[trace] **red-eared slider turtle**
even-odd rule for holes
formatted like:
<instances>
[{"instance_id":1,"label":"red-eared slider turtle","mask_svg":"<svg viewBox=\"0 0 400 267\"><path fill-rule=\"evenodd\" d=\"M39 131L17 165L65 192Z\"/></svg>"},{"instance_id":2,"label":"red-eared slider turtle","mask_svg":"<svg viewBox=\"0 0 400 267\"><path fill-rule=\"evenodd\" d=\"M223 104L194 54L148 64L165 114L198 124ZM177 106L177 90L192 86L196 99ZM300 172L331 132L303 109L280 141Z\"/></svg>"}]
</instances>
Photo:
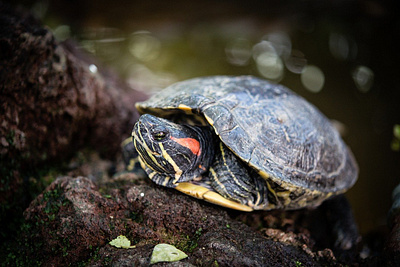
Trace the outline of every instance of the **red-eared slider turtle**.
<instances>
[{"instance_id":1,"label":"red-eared slider turtle","mask_svg":"<svg viewBox=\"0 0 400 267\"><path fill-rule=\"evenodd\" d=\"M310 103L283 86L270 83L261 79L249 76L236 77L217 76L187 80L171 85L146 101L136 104L137 109L143 114L135 125L132 134L135 147L139 154L139 158L149 178L157 184L173 188L195 197L223 206L244 211L278 209L296 209L308 206L316 206L329 197L343 193L355 183L358 173L357 164L352 154L328 119Z\"/></svg>"}]
</instances>

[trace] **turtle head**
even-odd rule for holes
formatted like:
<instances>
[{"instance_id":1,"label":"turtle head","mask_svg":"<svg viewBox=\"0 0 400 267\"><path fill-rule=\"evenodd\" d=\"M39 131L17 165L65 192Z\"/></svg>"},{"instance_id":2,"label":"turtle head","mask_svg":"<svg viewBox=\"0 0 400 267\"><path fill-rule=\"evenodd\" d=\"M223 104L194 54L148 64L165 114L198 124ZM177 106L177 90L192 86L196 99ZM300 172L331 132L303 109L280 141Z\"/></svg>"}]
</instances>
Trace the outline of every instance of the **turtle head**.
<instances>
[{"instance_id":1,"label":"turtle head","mask_svg":"<svg viewBox=\"0 0 400 267\"><path fill-rule=\"evenodd\" d=\"M143 114L135 125L132 134L134 140L134 144L139 154L139 158L149 177L158 184L170 187L175 187L178 183L192 180L197 178L208 169L211 156L205 156L210 154L210 146L205 147L205 141L208 136L201 127L197 127L177 124L165 119L160 118L147 114Z\"/></svg>"}]
</instances>

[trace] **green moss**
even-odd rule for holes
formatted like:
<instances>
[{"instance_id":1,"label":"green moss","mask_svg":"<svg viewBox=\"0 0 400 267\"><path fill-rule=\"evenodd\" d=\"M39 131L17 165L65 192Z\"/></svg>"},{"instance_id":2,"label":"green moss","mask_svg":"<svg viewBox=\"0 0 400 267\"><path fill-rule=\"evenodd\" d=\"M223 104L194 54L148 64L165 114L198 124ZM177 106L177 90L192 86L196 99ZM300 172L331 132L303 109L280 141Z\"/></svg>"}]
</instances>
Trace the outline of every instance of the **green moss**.
<instances>
[{"instance_id":1,"label":"green moss","mask_svg":"<svg viewBox=\"0 0 400 267\"><path fill-rule=\"evenodd\" d=\"M62 244L61 248L58 249L62 252L62 256L64 257L68 256L68 251L70 250L71 246L71 245L68 238L63 238L61 244L62 242Z\"/></svg>"},{"instance_id":2,"label":"green moss","mask_svg":"<svg viewBox=\"0 0 400 267\"><path fill-rule=\"evenodd\" d=\"M38 260L33 260L26 257L19 255L14 254L16 253L10 252L5 259L5 261L1 263L1 266L15 266L19 267L30 266L40 266L42 265L42 261Z\"/></svg>"},{"instance_id":3,"label":"green moss","mask_svg":"<svg viewBox=\"0 0 400 267\"><path fill-rule=\"evenodd\" d=\"M7 142L9 145L10 146L14 146L15 144L14 139L15 141L15 132L12 128L6 135L6 137L5 137Z\"/></svg>"},{"instance_id":4,"label":"green moss","mask_svg":"<svg viewBox=\"0 0 400 267\"><path fill-rule=\"evenodd\" d=\"M90 263L94 263L100 261L101 259L100 255L99 254L100 247L92 248L92 246L89 246L90 251L88 255L88 259L74 264L79 267L82 267L90 265ZM105 264L104 266L109 266Z\"/></svg>"},{"instance_id":5,"label":"green moss","mask_svg":"<svg viewBox=\"0 0 400 267\"><path fill-rule=\"evenodd\" d=\"M299 261L295 261L295 266L297 267L301 267L304 265Z\"/></svg>"},{"instance_id":6,"label":"green moss","mask_svg":"<svg viewBox=\"0 0 400 267\"><path fill-rule=\"evenodd\" d=\"M112 262L112 258L110 257L106 257L102 259L102 265L105 266L110 266Z\"/></svg>"},{"instance_id":7,"label":"green moss","mask_svg":"<svg viewBox=\"0 0 400 267\"><path fill-rule=\"evenodd\" d=\"M2 155L0 158L2 163L0 169L0 173L1 177L0 182L0 192L6 192L10 190L11 188L10 186L12 182L17 182L13 179L15 179L15 175L14 173L16 169L17 171L20 167L19 161L14 158L6 157Z\"/></svg>"},{"instance_id":8,"label":"green moss","mask_svg":"<svg viewBox=\"0 0 400 267\"><path fill-rule=\"evenodd\" d=\"M100 264L100 266L110 266L112 262L112 258L107 256L102 258L99 252L100 251L100 247L92 248L91 246L89 247L90 251L88 255L87 259L77 263L74 263L74 266L82 267L92 265L95 263Z\"/></svg>"},{"instance_id":9,"label":"green moss","mask_svg":"<svg viewBox=\"0 0 400 267\"><path fill-rule=\"evenodd\" d=\"M52 248L51 254L58 254L67 257L71 246L68 239L63 239L60 243L60 238L55 228L57 224L56 220L61 208L69 203L70 203L64 196L60 187L57 187L52 190L47 191L43 193L43 197L39 199L40 203L37 205L43 207L42 212L37 214L29 221L25 221L21 218L20 228L12 238L6 240L0 249L0 259L6 254L6 259L2 265L5 266L39 266L44 258L44 242L48 242L45 240L41 240L39 237L41 236L40 232L45 230L50 239L56 241L62 245Z\"/></svg>"},{"instance_id":10,"label":"green moss","mask_svg":"<svg viewBox=\"0 0 400 267\"><path fill-rule=\"evenodd\" d=\"M31 230L36 227L30 223L24 222L21 226L20 233L19 237L8 241L1 249L0 258L2 258L1 266L42 266L42 260L37 257L33 257L32 255L36 255L37 252L41 250L43 246L43 242L38 241L36 242L31 242L35 237L35 233Z\"/></svg>"},{"instance_id":11,"label":"green moss","mask_svg":"<svg viewBox=\"0 0 400 267\"><path fill-rule=\"evenodd\" d=\"M192 253L194 250L198 245L198 241L202 233L202 228L198 228L200 229L197 229L193 236L191 237L187 235L174 244L177 248L187 253Z\"/></svg>"},{"instance_id":12,"label":"green moss","mask_svg":"<svg viewBox=\"0 0 400 267\"><path fill-rule=\"evenodd\" d=\"M46 222L53 221L54 221L61 207L68 205L70 203L68 199L66 199L64 195L61 193L63 192L61 188L60 187L56 187L55 189L47 191L43 193L43 197L41 201L41 205L45 205L43 211L47 216L47 218L44 218Z\"/></svg>"}]
</instances>

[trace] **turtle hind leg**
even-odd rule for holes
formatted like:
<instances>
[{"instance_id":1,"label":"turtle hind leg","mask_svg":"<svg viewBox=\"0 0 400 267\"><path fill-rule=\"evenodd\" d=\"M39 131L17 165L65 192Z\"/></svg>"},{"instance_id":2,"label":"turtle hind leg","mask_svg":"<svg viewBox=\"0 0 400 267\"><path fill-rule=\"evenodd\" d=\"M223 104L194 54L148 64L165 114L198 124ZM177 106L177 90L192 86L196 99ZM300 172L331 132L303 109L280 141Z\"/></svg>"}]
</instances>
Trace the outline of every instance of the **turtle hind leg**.
<instances>
[{"instance_id":1,"label":"turtle hind leg","mask_svg":"<svg viewBox=\"0 0 400 267\"><path fill-rule=\"evenodd\" d=\"M357 252L357 245L360 240L358 229L350 204L344 195L339 195L325 201L320 207L324 212L327 220L327 223L331 233L333 244L332 244L335 255L340 259L347 262L351 262L356 256Z\"/></svg>"}]
</instances>

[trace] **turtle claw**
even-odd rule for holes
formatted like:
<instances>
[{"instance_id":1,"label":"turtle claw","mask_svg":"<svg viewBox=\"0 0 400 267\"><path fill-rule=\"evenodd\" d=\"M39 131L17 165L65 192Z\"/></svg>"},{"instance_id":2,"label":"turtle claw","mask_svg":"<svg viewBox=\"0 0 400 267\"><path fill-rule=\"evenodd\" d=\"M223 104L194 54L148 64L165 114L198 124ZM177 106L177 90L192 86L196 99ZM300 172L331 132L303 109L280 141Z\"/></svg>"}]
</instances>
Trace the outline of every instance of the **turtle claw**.
<instances>
[{"instance_id":1,"label":"turtle claw","mask_svg":"<svg viewBox=\"0 0 400 267\"><path fill-rule=\"evenodd\" d=\"M181 192L196 198L204 200L211 203L219 205L225 207L237 210L251 212L249 211L253 211L253 208L231 200L225 198L219 194L205 187L185 182L177 184L176 189Z\"/></svg>"}]
</instances>

